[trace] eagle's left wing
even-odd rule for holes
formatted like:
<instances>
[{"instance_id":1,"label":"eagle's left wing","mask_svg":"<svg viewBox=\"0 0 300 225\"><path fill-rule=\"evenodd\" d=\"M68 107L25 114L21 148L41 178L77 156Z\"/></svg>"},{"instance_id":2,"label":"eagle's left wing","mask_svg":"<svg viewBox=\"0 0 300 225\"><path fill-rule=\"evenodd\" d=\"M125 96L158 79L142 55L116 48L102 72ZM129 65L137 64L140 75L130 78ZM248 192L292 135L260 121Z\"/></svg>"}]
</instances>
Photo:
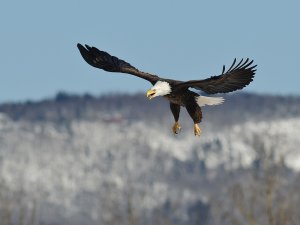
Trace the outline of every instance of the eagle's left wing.
<instances>
[{"instance_id":1,"label":"eagle's left wing","mask_svg":"<svg viewBox=\"0 0 300 225\"><path fill-rule=\"evenodd\" d=\"M177 88L178 90L191 87L206 92L207 94L226 93L241 89L248 85L253 79L255 74L256 68L255 70L256 65L252 65L253 60L249 61L248 57L244 62L243 58L239 63L236 64L236 58L229 69L225 73L225 66L223 66L223 70L221 75L215 76L202 80L192 80L185 82L180 83L173 88Z\"/></svg>"},{"instance_id":2,"label":"eagle's left wing","mask_svg":"<svg viewBox=\"0 0 300 225\"><path fill-rule=\"evenodd\" d=\"M77 46L82 56L87 63L94 67L102 69L109 72L115 72L131 74L149 81L150 82L154 85L160 78L158 76L147 73L140 71L125 61L118 58L96 48L85 45L85 47L78 43Z\"/></svg>"}]
</instances>

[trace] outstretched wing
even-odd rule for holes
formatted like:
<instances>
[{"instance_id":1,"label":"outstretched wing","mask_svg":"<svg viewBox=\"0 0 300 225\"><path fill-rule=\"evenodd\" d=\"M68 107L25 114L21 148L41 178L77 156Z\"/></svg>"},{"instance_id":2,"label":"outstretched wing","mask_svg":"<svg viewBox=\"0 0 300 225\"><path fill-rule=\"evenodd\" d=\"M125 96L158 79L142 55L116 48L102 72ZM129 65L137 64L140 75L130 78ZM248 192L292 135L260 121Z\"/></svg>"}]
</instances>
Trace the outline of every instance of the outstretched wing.
<instances>
[{"instance_id":1,"label":"outstretched wing","mask_svg":"<svg viewBox=\"0 0 300 225\"><path fill-rule=\"evenodd\" d=\"M100 50L94 47L91 47L87 45L84 46L78 43L77 46L82 56L87 63L94 67L102 69L109 72L115 72L126 73L131 74L144 79L147 80L153 84L154 84L159 80L158 76L147 73L140 71L128 63L114 56L112 56L106 52Z\"/></svg>"},{"instance_id":2,"label":"outstretched wing","mask_svg":"<svg viewBox=\"0 0 300 225\"><path fill-rule=\"evenodd\" d=\"M207 79L201 80L192 80L178 84L175 88L181 89L184 88L189 88L189 87L201 90L209 94L226 93L241 89L248 85L253 79L255 74L256 68L255 70L256 65L252 65L253 60L249 61L248 57L244 62L243 58L239 63L236 64L236 58L229 69L225 73L225 66L223 66L222 74L217 76L213 76Z\"/></svg>"}]
</instances>

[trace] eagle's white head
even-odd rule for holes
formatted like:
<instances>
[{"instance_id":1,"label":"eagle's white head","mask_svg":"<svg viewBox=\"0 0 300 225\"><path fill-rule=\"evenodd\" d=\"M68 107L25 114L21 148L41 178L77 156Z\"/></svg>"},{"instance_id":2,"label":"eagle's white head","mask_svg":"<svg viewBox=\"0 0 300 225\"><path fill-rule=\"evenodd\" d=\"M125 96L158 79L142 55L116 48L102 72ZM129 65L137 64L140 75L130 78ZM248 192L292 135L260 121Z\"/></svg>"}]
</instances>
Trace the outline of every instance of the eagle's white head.
<instances>
[{"instance_id":1,"label":"eagle's white head","mask_svg":"<svg viewBox=\"0 0 300 225\"><path fill-rule=\"evenodd\" d=\"M149 99L151 99L158 96L163 96L171 93L171 87L169 83L165 81L157 81L153 87L149 90L147 92L147 94L146 94Z\"/></svg>"}]
</instances>

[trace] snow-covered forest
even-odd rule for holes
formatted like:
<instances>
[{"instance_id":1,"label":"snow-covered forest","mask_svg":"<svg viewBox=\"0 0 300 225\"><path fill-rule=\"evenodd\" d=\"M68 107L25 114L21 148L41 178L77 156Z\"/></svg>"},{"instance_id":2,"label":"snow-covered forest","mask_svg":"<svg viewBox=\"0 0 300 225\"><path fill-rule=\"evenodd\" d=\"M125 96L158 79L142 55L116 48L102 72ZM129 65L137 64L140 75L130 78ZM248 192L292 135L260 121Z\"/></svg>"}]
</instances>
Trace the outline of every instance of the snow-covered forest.
<instances>
[{"instance_id":1,"label":"snow-covered forest","mask_svg":"<svg viewBox=\"0 0 300 225\"><path fill-rule=\"evenodd\" d=\"M272 96L243 93L225 96L226 102L220 106L208 107L203 110L202 134L200 138L193 135L193 124L187 113L182 109L180 120L182 127L181 133L174 137L171 131L173 120L167 100L159 99L148 102L143 94L129 95L109 95L97 97L89 95L80 96L60 93L54 98L37 102L9 103L0 105L0 225L32 225L36 224L51 225L114 225L121 224L138 225L142 224L157 225L181 224L214 225L264 224L269 225L297 225L300 220L299 208L300 202L300 98L291 96Z\"/></svg>"}]
</instances>

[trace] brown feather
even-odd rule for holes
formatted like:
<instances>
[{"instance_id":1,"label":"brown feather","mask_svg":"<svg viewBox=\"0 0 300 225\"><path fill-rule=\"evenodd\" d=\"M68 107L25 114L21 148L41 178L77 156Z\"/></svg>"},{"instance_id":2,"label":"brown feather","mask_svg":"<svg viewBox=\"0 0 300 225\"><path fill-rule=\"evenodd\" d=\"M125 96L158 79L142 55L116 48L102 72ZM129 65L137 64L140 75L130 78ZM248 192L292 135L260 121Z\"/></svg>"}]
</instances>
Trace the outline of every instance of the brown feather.
<instances>
[{"instance_id":1,"label":"brown feather","mask_svg":"<svg viewBox=\"0 0 300 225\"><path fill-rule=\"evenodd\" d=\"M252 66L253 60L249 62L248 57L245 61L241 60L236 66L236 58L228 70L224 74L225 66L223 66L222 74L217 76L213 76L209 78L202 80L192 80L178 84L173 88L182 89L188 88L190 87L201 90L209 94L226 93L241 89L248 85L253 79L255 74L256 68L255 70L256 65Z\"/></svg>"},{"instance_id":2,"label":"brown feather","mask_svg":"<svg viewBox=\"0 0 300 225\"><path fill-rule=\"evenodd\" d=\"M118 58L109 54L94 47L91 47L87 45L84 46L78 43L77 46L82 56L87 63L94 67L102 69L109 72L115 72L131 74L144 79L147 80L153 84L154 84L160 79L158 76L147 73L140 71L125 61Z\"/></svg>"}]
</instances>

